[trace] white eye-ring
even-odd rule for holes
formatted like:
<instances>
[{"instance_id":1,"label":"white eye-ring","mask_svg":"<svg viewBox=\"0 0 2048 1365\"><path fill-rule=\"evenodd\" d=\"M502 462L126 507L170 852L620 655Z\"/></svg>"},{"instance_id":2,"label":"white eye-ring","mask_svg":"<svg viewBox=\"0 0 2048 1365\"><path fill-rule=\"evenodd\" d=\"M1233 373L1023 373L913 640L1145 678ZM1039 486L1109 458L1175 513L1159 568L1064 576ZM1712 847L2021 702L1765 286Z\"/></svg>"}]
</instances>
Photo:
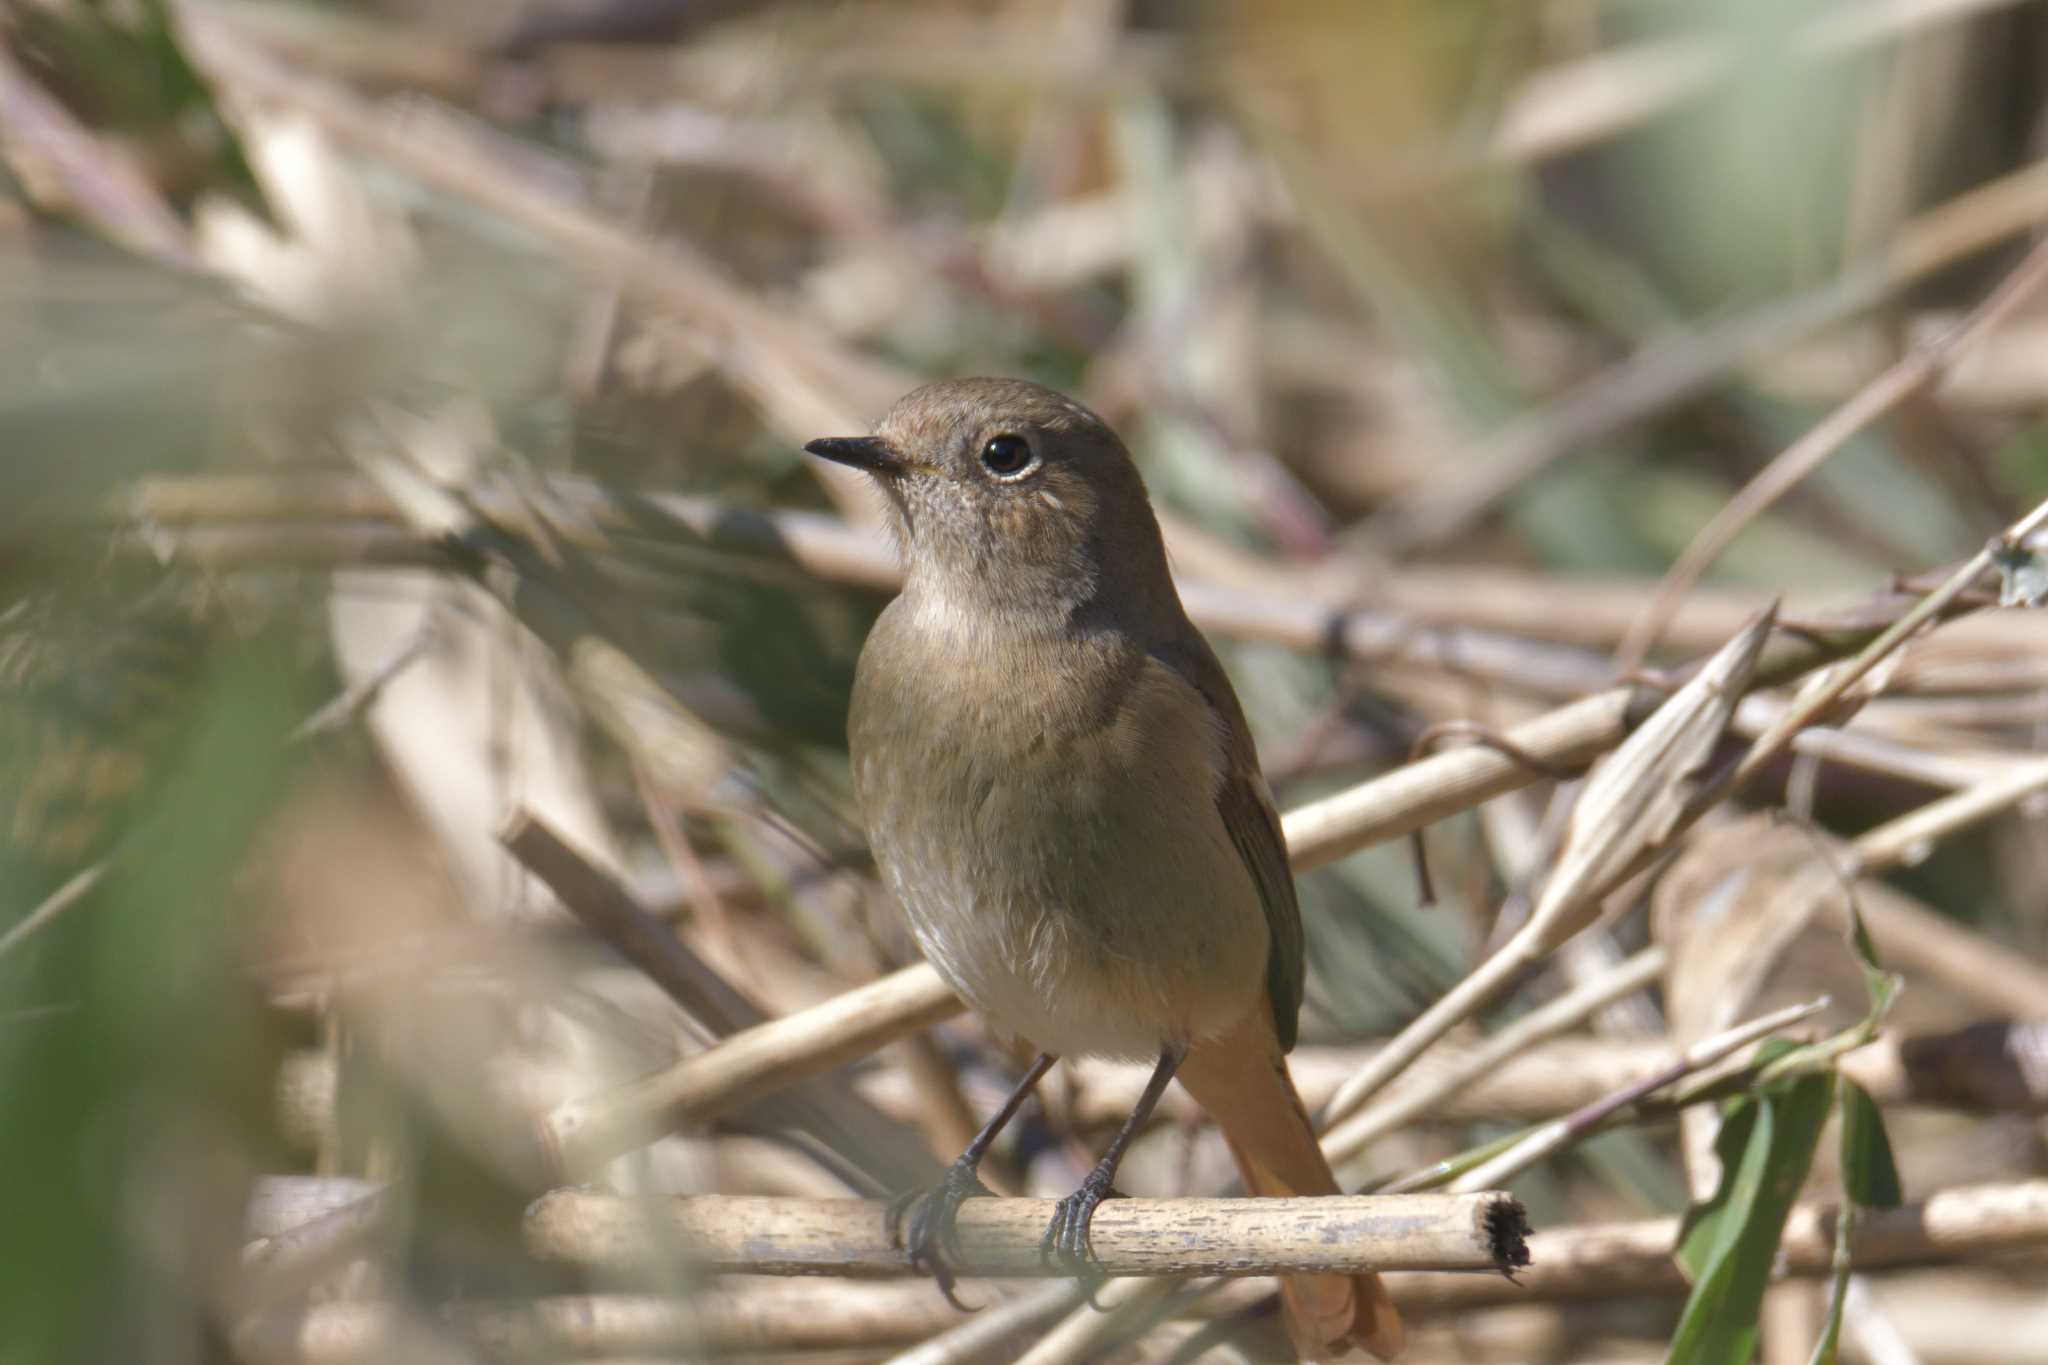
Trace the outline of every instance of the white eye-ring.
<instances>
[{"instance_id":1,"label":"white eye-ring","mask_svg":"<svg viewBox=\"0 0 2048 1365\"><path fill-rule=\"evenodd\" d=\"M982 466L995 478L1005 481L1013 481L1026 476L1039 466L1040 461L1028 442L1022 437L1010 433L992 437L981 450L980 459Z\"/></svg>"}]
</instances>

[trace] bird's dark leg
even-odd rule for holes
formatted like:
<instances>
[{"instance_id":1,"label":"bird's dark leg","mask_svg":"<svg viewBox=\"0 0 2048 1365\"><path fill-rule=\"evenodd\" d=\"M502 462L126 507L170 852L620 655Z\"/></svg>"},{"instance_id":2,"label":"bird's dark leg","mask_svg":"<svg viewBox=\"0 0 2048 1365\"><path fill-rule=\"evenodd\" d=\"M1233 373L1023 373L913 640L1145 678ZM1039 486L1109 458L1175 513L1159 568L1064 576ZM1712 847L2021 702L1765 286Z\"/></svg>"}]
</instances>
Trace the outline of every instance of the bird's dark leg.
<instances>
[{"instance_id":1,"label":"bird's dark leg","mask_svg":"<svg viewBox=\"0 0 2048 1365\"><path fill-rule=\"evenodd\" d=\"M1041 1053L996 1113L987 1121L937 1185L905 1194L892 1201L885 1215L885 1227L892 1244L904 1245L911 1266L932 1275L952 1306L966 1310L953 1293L955 1278L943 1259L944 1251L956 1250L954 1224L959 1205L967 1199L993 1194L978 1178L978 1167L991 1145L1057 1059L1053 1054Z\"/></svg>"},{"instance_id":2,"label":"bird's dark leg","mask_svg":"<svg viewBox=\"0 0 2048 1365\"><path fill-rule=\"evenodd\" d=\"M1049 1261L1057 1260L1077 1274L1086 1273L1094 1259L1089 1244L1089 1227L1096 1209L1105 1199L1121 1197L1112 1185L1125 1150L1152 1113L1185 1055L1185 1048L1164 1047L1154 1071L1134 1109L1100 1159L1075 1193L1060 1201L1041 1241L1041 1255Z\"/></svg>"}]
</instances>

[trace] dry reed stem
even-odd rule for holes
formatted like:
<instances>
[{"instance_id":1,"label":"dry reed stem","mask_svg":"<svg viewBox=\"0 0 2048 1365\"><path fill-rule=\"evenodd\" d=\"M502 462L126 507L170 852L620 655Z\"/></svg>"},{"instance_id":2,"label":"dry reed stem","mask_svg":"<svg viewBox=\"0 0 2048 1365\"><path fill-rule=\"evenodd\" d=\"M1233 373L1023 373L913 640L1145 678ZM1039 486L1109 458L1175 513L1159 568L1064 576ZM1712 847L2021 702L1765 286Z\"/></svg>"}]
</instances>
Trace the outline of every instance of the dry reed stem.
<instances>
[{"instance_id":1,"label":"dry reed stem","mask_svg":"<svg viewBox=\"0 0 2048 1365\"><path fill-rule=\"evenodd\" d=\"M1851 875L1919 861L1938 839L2007 810L2048 789L2048 758L2019 763L2007 772L1923 805L1860 836L1852 846L1855 863L1846 871Z\"/></svg>"},{"instance_id":2,"label":"dry reed stem","mask_svg":"<svg viewBox=\"0 0 2048 1365\"><path fill-rule=\"evenodd\" d=\"M2002 774L2024 760L1981 747L1973 751L1953 752L1903 743L1866 730L1844 730L1816 726L1797 734L1792 741L1793 752L1803 757L1900 778L1932 787L1963 788ZM1752 740L1769 730L1789 704L1779 698L1752 694L1739 705L1730 729Z\"/></svg>"},{"instance_id":3,"label":"dry reed stem","mask_svg":"<svg viewBox=\"0 0 2048 1365\"><path fill-rule=\"evenodd\" d=\"M985 1351L1070 1306L1082 1291L1068 1282L1042 1284L963 1319L928 1283L804 1280L728 1282L686 1299L622 1295L543 1297L517 1307L457 1305L447 1318L488 1339L600 1354L624 1350L794 1350L921 1341L894 1359L902 1365L943 1365L988 1358ZM1682 1293L1686 1287L1670 1262L1676 1219L1553 1229L1530 1237L1531 1263L1512 1280L1466 1273L1412 1273L1394 1277L1389 1285L1404 1312L1423 1317L1506 1304ZM1904 1209L1860 1215L1854 1241L1855 1262L1864 1269L1986 1260L2020 1249L2048 1246L2048 1180L1956 1188ZM318 1304L305 1314L260 1319L243 1330L265 1335L281 1359L320 1362L362 1358L384 1340L382 1304ZM1802 1204L1787 1224L1785 1266L1791 1275L1815 1278L1830 1273L1834 1209ZM1252 1277L1226 1285L1198 1307L1205 1314L1246 1306L1272 1291L1269 1283Z\"/></svg>"},{"instance_id":4,"label":"dry reed stem","mask_svg":"<svg viewBox=\"0 0 2048 1365\"><path fill-rule=\"evenodd\" d=\"M1725 503L1695 536L1659 582L1643 612L1617 649L1617 666L1624 674L1638 669L1655 646L1674 607L1746 526L1846 445L1854 435L1933 382L1970 347L2008 320L2048 277L2048 241L2035 246L1992 292L1951 330L1911 350L1781 452Z\"/></svg>"},{"instance_id":5,"label":"dry reed stem","mask_svg":"<svg viewBox=\"0 0 2048 1365\"><path fill-rule=\"evenodd\" d=\"M1885 1106L1909 1105L2026 1113L2048 1112L2048 1022L1998 1018L1952 1032L1888 1034L1841 1059L1839 1067ZM1674 1051L1662 1038L1598 1038L1570 1036L1532 1045L1449 1093L1428 1111L1437 1122L1544 1120L1582 1108L1655 1077L1669 1067ZM292 1151L309 1152L332 1123L335 1079L332 1055L321 1049L307 1049L288 1055L280 1074L278 1107L283 1135ZM1078 1129L1115 1125L1130 1114L1149 1070L1095 1059L1068 1061L1076 1093L1067 1118ZM1306 1104L1317 1107L1372 1056L1374 1048L1306 1046L1290 1054L1289 1065ZM533 1099L527 1118L537 1125L576 1083L573 1073L556 1068L510 1073L509 1089ZM1446 1039L1412 1067L1386 1092L1391 1098L1464 1066L1477 1048ZM859 1089L886 1113L908 1121L919 1116L918 1102L905 1076L880 1070L862 1078ZM1184 1091L1170 1090L1158 1109L1159 1119L1196 1124L1204 1114ZM942 1148L958 1151L965 1138Z\"/></svg>"},{"instance_id":6,"label":"dry reed stem","mask_svg":"<svg viewBox=\"0 0 2048 1365\"><path fill-rule=\"evenodd\" d=\"M1736 701L1753 676L1770 621L1768 611L1728 643L1700 672L1646 720L1586 782L1557 864L1531 917L1504 943L1408 1025L1328 1102L1323 1122L1334 1123L1353 1113L1448 1031L1477 1012L1588 922L1603 896L1632 871L1631 864L1666 844L1687 821L1687 807L1676 796L1725 728Z\"/></svg>"},{"instance_id":7,"label":"dry reed stem","mask_svg":"<svg viewBox=\"0 0 2048 1365\"><path fill-rule=\"evenodd\" d=\"M1591 1014L1658 981L1666 968L1668 953L1655 944L1494 1033L1421 1085L1410 1087L1333 1125L1323 1139L1325 1154L1334 1163L1348 1161L1380 1137L1430 1114L1451 1094L1477 1082L1483 1076L1539 1044L1580 1025Z\"/></svg>"},{"instance_id":8,"label":"dry reed stem","mask_svg":"<svg viewBox=\"0 0 2048 1365\"><path fill-rule=\"evenodd\" d=\"M343 480L310 478L302 491L276 480L219 478L147 480L109 509L115 519L145 532L129 544L137 552L223 568L246 564L371 564L395 567L456 567L454 556L439 534L386 527L398 509ZM718 550L732 551L716 565L721 571L770 571L790 562L819 578L888 592L901 584L901 566L887 538L833 518L791 509L749 509L687 496L617 492L579 479L557 477L546 485L562 511L549 533L612 558L611 575L630 583L638 576L652 593L669 586L660 577L702 571ZM1177 585L1192 618L1208 633L1323 652L1335 641L1347 656L1367 661L1408 657L1546 696L1570 696L1602 687L1611 679L1607 662L1595 655L1485 628L1420 623L1400 610L1345 605L1332 598L1271 587L1230 586L1182 577ZM527 514L505 496L478 489L471 498L487 517L508 526Z\"/></svg>"},{"instance_id":9,"label":"dry reed stem","mask_svg":"<svg viewBox=\"0 0 2048 1365\"><path fill-rule=\"evenodd\" d=\"M1997 553L2004 547L2022 542L2048 520L2048 501L2044 501L1986 546L1854 656L1831 669L1823 681L1800 694L1782 716L1751 747L1729 777L1727 790L1734 791L1784 750L1792 737L1832 709L1855 683L1902 646L1918 630L1936 620L1994 565Z\"/></svg>"},{"instance_id":10,"label":"dry reed stem","mask_svg":"<svg viewBox=\"0 0 2048 1365\"><path fill-rule=\"evenodd\" d=\"M1297 874L1323 866L1362 848L1396 838L1497 796L1543 779L1543 775L1489 747L1473 746L1440 753L1286 812L1283 821L1291 863ZM1638 690L1621 686L1575 702L1508 729L1504 737L1517 749L1557 768L1584 764L1614 746L1631 730Z\"/></svg>"},{"instance_id":11,"label":"dry reed stem","mask_svg":"<svg viewBox=\"0 0 2048 1365\"><path fill-rule=\"evenodd\" d=\"M1247 1275L1294 1271L1356 1272L1380 1269L1499 1270L1519 1265L1526 1229L1520 1204L1505 1193L1304 1198L1118 1199L1102 1205L1089 1236L1101 1272L1111 1276ZM885 1230L884 1204L858 1200L804 1200L702 1195L643 1200L567 1188L546 1194L528 1210L525 1235L530 1252L544 1261L617 1267L643 1261L660 1249L681 1250L708 1270L785 1275L895 1275L909 1272L903 1251ZM957 1266L963 1274L998 1277L1047 1276L1067 1273L1044 1258L1040 1245L1055 1201L1017 1198L969 1200L959 1213Z\"/></svg>"},{"instance_id":12,"label":"dry reed stem","mask_svg":"<svg viewBox=\"0 0 2048 1365\"><path fill-rule=\"evenodd\" d=\"M1453 1311L1494 1304L1564 1299L1608 1299L1637 1295L1677 1295L1689 1288L1671 1258L1679 1220L1668 1218L1637 1222L1558 1228L1530 1237L1531 1264L1511 1282L1495 1277L1430 1274L1402 1276L1390 1281L1397 1303L1425 1311ZM2020 1250L2048 1248L2048 1179L1952 1188L1894 1210L1859 1210L1851 1240L1853 1265L1862 1269L1986 1260ZM1831 1273L1838 1211L1834 1206L1803 1204L1794 1207L1780 1245L1779 1262L1793 1276L1823 1276Z\"/></svg>"},{"instance_id":13,"label":"dry reed stem","mask_svg":"<svg viewBox=\"0 0 2048 1365\"><path fill-rule=\"evenodd\" d=\"M1053 1317L1067 1316L1085 1300L1086 1287L1071 1282L1040 1286L961 1320L956 1310L954 1323L943 1331L890 1358L887 1365L961 1365L999 1358L993 1352L1011 1339Z\"/></svg>"},{"instance_id":14,"label":"dry reed stem","mask_svg":"<svg viewBox=\"0 0 2048 1365\"><path fill-rule=\"evenodd\" d=\"M1540 1119L1567 1112L1648 1075L1669 1058L1670 1048L1659 1039L1566 1037L1532 1045L1445 1096L1430 1112L1441 1121ZM1077 1093L1072 1114L1077 1126L1116 1124L1131 1111L1149 1071L1143 1067L1090 1059L1069 1062ZM1345 1047L1301 1045L1289 1057L1289 1067L1306 1106L1318 1108L1384 1044ZM1385 1093L1390 1100L1464 1066L1484 1040L1446 1039L1405 1072ZM1202 1111L1184 1092L1169 1089L1157 1113L1183 1123L1198 1121Z\"/></svg>"},{"instance_id":15,"label":"dry reed stem","mask_svg":"<svg viewBox=\"0 0 2048 1365\"><path fill-rule=\"evenodd\" d=\"M500 838L519 861L549 886L572 913L601 938L612 945L712 1034L732 1033L763 1022L764 1015L678 940L672 926L641 909L614 881L528 812L517 812ZM812 1152L855 1188L880 1193L914 1187L935 1179L940 1170L913 1130L882 1114L844 1087L820 1079L799 1090L765 1096L756 1101L761 1118L814 1142Z\"/></svg>"},{"instance_id":16,"label":"dry reed stem","mask_svg":"<svg viewBox=\"0 0 2048 1365\"><path fill-rule=\"evenodd\" d=\"M1069 1312L1064 1320L1038 1339L1017 1360L1017 1365L1075 1365L1100 1358L1132 1335L1128 1325L1132 1319L1158 1308L1177 1285L1169 1279L1118 1280Z\"/></svg>"},{"instance_id":17,"label":"dry reed stem","mask_svg":"<svg viewBox=\"0 0 2048 1365\"><path fill-rule=\"evenodd\" d=\"M1827 1007L1827 997L1788 1007L1749 1021L1687 1047L1665 1067L1624 1090L1539 1128L1512 1146L1453 1179L1446 1187L1454 1192L1489 1189L1501 1184L1573 1141L1591 1134L1628 1106L1696 1072L1705 1070L1753 1043L1811 1017Z\"/></svg>"},{"instance_id":18,"label":"dry reed stem","mask_svg":"<svg viewBox=\"0 0 2048 1365\"><path fill-rule=\"evenodd\" d=\"M1858 889L1857 907L1888 966L1924 972L1965 996L2020 1019L2040 1014L2048 997L2048 969L1985 938L1879 883ZM2014 806L2048 786L2048 760L2033 762L2004 776L1939 799L1872 830L1848 845L1845 868L1819 867L1791 894L1820 899L1820 911L1837 925L1846 925L1847 905L1842 879L1866 876L1916 861L1937 838Z\"/></svg>"},{"instance_id":19,"label":"dry reed stem","mask_svg":"<svg viewBox=\"0 0 2048 1365\"><path fill-rule=\"evenodd\" d=\"M721 1283L691 1295L606 1293L541 1296L515 1303L454 1303L437 1315L462 1340L479 1348L491 1359L617 1358L629 1354L689 1355L732 1352L797 1352L886 1347L921 1341L961 1321L961 1314L929 1283L781 1279ZM317 1364L392 1358L391 1309L387 1302L357 1300L309 1304L303 1311L257 1319L237 1333L238 1343L262 1342L270 1359Z\"/></svg>"},{"instance_id":20,"label":"dry reed stem","mask_svg":"<svg viewBox=\"0 0 2048 1365\"><path fill-rule=\"evenodd\" d=\"M543 1141L559 1172L585 1172L664 1133L704 1124L769 1093L833 1069L960 1013L961 1001L929 967L920 964L850 990L817 1005L733 1035L703 1051L605 1094L574 1099L557 1106L542 1124Z\"/></svg>"},{"instance_id":21,"label":"dry reed stem","mask_svg":"<svg viewBox=\"0 0 2048 1365\"><path fill-rule=\"evenodd\" d=\"M927 964L901 971L886 990L848 1006L833 1001L778 1022L769 1040L757 1040L710 1063L694 1057L622 1093L560 1109L551 1138L572 1164L616 1154L651 1136L660 1112L671 1109L679 1119L738 1094L759 1094L771 1087L751 1070L773 1066L786 1082L829 1070L866 1050L942 1019L959 1008ZM1383 838L1415 828L1440 814L1401 789L1404 785L1440 802L1447 787L1457 800L1476 800L1469 785L1418 783L1434 769L1461 769L1464 782L1486 774L1507 785L1532 778L1525 766L1487 748L1444 754L1290 813L1283 819L1292 863L1299 872L1348 851L1332 833L1358 839L1376 825L1358 795L1367 791L1411 796L1398 814L1413 823L1387 830ZM1454 1024L1467 1017L1544 954L1557 931L1557 910L1535 916L1513 940L1426 1012L1332 1098L1330 1121L1346 1117ZM1680 695L1696 698L1658 715L1724 713L1755 659L1767 622L1759 622L1725 651L1720 671L1704 670ZM1604 725L1623 722L1626 695L1616 690L1597 708L1582 703L1509 732L1515 745L1553 763L1560 760L1556 717L1586 711ZM1673 740L1647 730L1632 741L1647 745L1641 777L1618 776L1617 800L1658 824L1637 786L1673 777ZM1594 903L1619 855L1590 858L1582 885L1553 883L1546 891L1546 905ZM861 1043L849 1048L845 1034L849 1008L862 1020ZM1621 828L1603 820L1596 837L1612 841ZM1341 1154L1362 1140L1352 1134L1339 1148ZM1710 744L1718 724L1698 732ZM1678 777L1689 774L1691 763L1678 762ZM1619 754L1606 771L1619 774ZM1661 841L1671 831L1650 831ZM2018 791L2007 780L1999 791Z\"/></svg>"},{"instance_id":22,"label":"dry reed stem","mask_svg":"<svg viewBox=\"0 0 2048 1365\"><path fill-rule=\"evenodd\" d=\"M2036 162L1905 222L1879 259L1851 266L1843 275L1813 291L1650 345L1548 404L1511 420L1483 438L1453 466L1457 473L1386 505L1367 524L1373 541L1408 552L1459 535L1514 490L1562 458L1591 447L1597 438L1696 394L1749 357L1770 352L1858 313L1955 259L2030 229L2048 216L2048 161Z\"/></svg>"},{"instance_id":23,"label":"dry reed stem","mask_svg":"<svg viewBox=\"0 0 2048 1365\"><path fill-rule=\"evenodd\" d=\"M1641 615L1646 587L1504 572L1414 566L1361 583L1348 571L1288 586L1263 567L1238 584L1185 575L1176 581L1191 616L1207 633L1324 653L1337 643L1348 657L1370 662L1404 659L1546 696L1575 696L1607 685L1612 667L1602 657ZM140 479L101 511L101 518L128 531L116 544L126 552L223 568L314 565L454 567L450 551L438 537L391 525L399 513L388 497L360 477L311 475L287 479L229 476ZM782 573L791 565L819 579L885 592L901 585L901 565L885 536L801 509L753 508L684 495L619 491L578 477L547 479L547 503L560 506L548 533L616 561L628 560L650 590L689 572ZM2048 614L1959 622L1937 636L1912 642L1920 667L1984 656L2000 662L2036 643L2048 650ZM1761 596L1706 590L1688 597L1672 620L1673 643L1694 655L1716 649L1765 603ZM1783 623L1831 635L1881 625L1896 595L1883 594L1866 602L1811 617L1788 612ZM468 491L471 502L496 524L517 525L532 507L485 487ZM75 529L53 523L58 545ZM2004 670L1971 686L1998 686Z\"/></svg>"}]
</instances>

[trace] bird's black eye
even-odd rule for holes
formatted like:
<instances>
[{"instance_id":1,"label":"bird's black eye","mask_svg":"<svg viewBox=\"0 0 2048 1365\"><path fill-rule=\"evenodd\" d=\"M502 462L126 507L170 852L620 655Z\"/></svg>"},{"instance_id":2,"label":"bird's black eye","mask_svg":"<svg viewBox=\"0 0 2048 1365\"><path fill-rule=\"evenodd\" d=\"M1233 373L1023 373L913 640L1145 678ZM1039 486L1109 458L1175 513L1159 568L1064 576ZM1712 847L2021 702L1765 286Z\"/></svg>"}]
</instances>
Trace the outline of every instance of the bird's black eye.
<instances>
[{"instance_id":1,"label":"bird's black eye","mask_svg":"<svg viewBox=\"0 0 2048 1365\"><path fill-rule=\"evenodd\" d=\"M1018 477L1033 467L1037 461L1030 445L1023 437L1006 434L991 438L984 447L980 456L981 463L990 474L1005 479Z\"/></svg>"}]
</instances>

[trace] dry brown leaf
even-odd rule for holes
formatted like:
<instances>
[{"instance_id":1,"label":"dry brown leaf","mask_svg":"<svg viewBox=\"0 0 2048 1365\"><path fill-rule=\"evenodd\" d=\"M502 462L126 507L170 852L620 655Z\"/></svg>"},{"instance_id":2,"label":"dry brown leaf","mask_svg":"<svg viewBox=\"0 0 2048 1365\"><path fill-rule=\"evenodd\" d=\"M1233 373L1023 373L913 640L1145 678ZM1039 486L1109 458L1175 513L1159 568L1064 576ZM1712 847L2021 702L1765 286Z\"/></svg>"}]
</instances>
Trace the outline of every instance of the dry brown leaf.
<instances>
[{"instance_id":1,"label":"dry brown leaf","mask_svg":"<svg viewBox=\"0 0 2048 1365\"><path fill-rule=\"evenodd\" d=\"M1660 881L1652 897L1652 935L1670 951L1665 1000L1672 1038L1682 1045L1723 1030L1755 1010L1765 984L1793 941L1814 922L1821 902L1815 877L1829 875L1814 835L1799 827L1760 813L1700 834ZM1849 966L1846 952L1838 948L1845 968ZM1812 995L1812 980L1802 983Z\"/></svg>"},{"instance_id":2,"label":"dry brown leaf","mask_svg":"<svg viewBox=\"0 0 2048 1365\"><path fill-rule=\"evenodd\" d=\"M1594 769L1573 812L1562 850L1528 927L1544 950L1554 948L1580 931L1597 913L1602 897L1646 855L1662 848L1689 820L1688 810L1704 765L1721 739L1748 684L1775 619L1775 606L1758 614L1687 683L1662 704L1620 747Z\"/></svg>"}]
</instances>

